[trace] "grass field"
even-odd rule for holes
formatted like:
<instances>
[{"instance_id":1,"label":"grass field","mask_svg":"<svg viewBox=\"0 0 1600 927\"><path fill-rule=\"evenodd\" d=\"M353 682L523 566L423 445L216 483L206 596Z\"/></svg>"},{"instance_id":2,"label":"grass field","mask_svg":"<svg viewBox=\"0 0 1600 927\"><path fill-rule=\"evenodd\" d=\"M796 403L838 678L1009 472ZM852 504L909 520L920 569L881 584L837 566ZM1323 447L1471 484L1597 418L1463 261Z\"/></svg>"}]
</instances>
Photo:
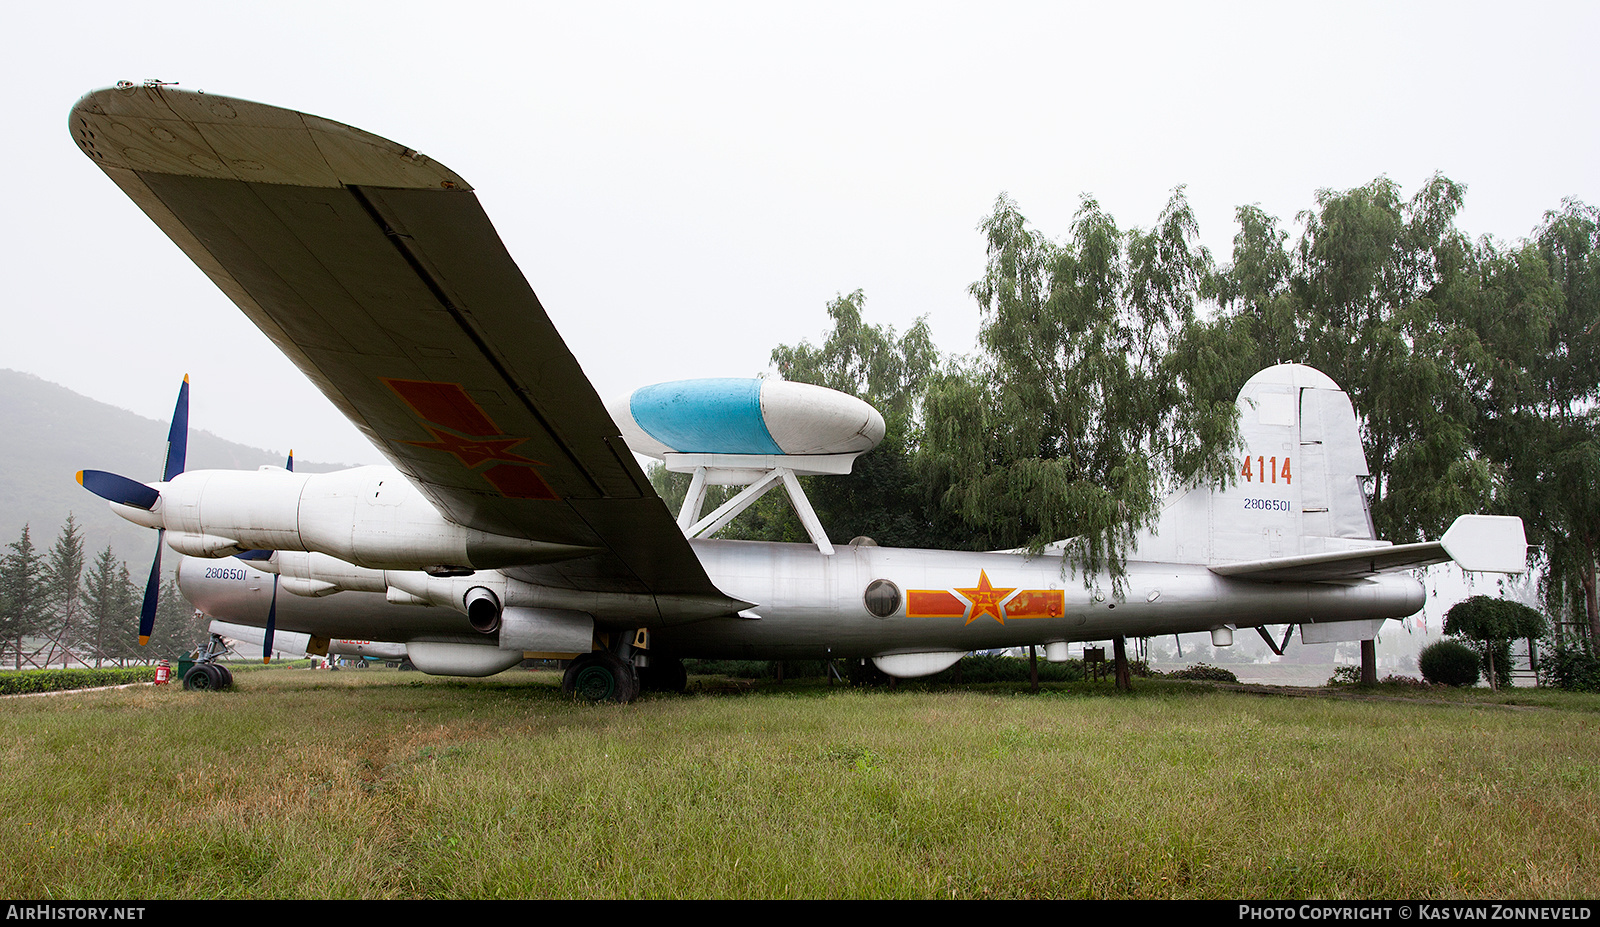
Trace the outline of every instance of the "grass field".
<instances>
[{"instance_id":1,"label":"grass field","mask_svg":"<svg viewBox=\"0 0 1600 927\"><path fill-rule=\"evenodd\" d=\"M506 898L539 897L932 898L1597 898L1600 886L1600 698L1530 690L1356 699L1265 695L1142 679L1132 695L1091 683L1030 693L1022 686L852 691L803 682L730 693L648 697L631 705L575 705L560 697L554 674L518 672L468 682L380 670L327 673L283 667L238 674L233 692L188 693L173 685L4 700L0 794L0 895L12 898Z\"/></svg>"}]
</instances>

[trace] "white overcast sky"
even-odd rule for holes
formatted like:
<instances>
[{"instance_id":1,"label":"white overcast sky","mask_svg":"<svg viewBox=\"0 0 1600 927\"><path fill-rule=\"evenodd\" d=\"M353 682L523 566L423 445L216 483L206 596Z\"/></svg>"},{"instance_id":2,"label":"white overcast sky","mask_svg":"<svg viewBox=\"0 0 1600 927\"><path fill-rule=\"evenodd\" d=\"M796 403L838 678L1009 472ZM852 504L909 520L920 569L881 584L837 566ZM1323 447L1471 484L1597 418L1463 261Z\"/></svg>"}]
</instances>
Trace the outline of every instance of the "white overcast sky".
<instances>
[{"instance_id":1,"label":"white overcast sky","mask_svg":"<svg viewBox=\"0 0 1600 927\"><path fill-rule=\"evenodd\" d=\"M1386 174L1408 195L1437 170L1469 187L1461 228L1508 242L1525 236L1566 196L1600 204L1598 5L1593 3L982 3L370 3L323 0L317 3L36 3L9 9L0 60L12 114L4 123L4 321L0 363L163 421L183 373L193 375L194 427L310 460L376 463L382 459L68 139L66 112L82 93L122 80L155 79L317 113L417 148L466 176L602 397L670 378L758 375L774 345L821 337L832 296L863 288L870 320L902 329L926 314L944 351L971 351L979 318L966 289L984 265L978 224L1004 190L1043 233L1063 238L1083 193L1094 194L1122 226L1150 227L1175 186L1186 185L1207 247L1228 259L1235 207L1255 202L1287 223L1323 188L1346 189Z\"/></svg>"}]
</instances>

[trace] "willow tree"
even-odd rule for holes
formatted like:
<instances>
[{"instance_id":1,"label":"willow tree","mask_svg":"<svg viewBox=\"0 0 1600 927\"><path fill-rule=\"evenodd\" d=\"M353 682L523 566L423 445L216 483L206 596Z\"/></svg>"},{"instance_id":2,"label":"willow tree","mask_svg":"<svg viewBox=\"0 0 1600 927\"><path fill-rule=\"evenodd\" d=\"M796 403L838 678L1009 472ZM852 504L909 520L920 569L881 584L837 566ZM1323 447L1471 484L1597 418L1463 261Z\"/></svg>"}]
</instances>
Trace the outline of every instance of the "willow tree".
<instances>
[{"instance_id":1,"label":"willow tree","mask_svg":"<svg viewBox=\"0 0 1600 927\"><path fill-rule=\"evenodd\" d=\"M1530 540L1541 545L1546 565L1546 599L1554 609L1584 620L1590 652L1600 651L1600 590L1596 589L1600 558L1600 402L1600 210L1569 199L1560 211L1548 214L1536 237L1536 245L1559 296L1543 341L1529 354L1532 387L1520 403L1506 410L1505 449L1529 527Z\"/></svg>"},{"instance_id":2,"label":"willow tree","mask_svg":"<svg viewBox=\"0 0 1600 927\"><path fill-rule=\"evenodd\" d=\"M922 404L926 388L942 363L925 320L919 318L906 332L897 334L893 327L868 324L864 317L865 294L858 290L830 301L826 309L833 326L820 344L781 345L772 352L771 362L784 379L827 387L856 396L874 406L885 419L885 437L873 451L855 460L851 474L806 480L808 493L826 529L840 541L864 534L885 545L923 548L960 546L952 534L954 525L929 496L913 461L920 439Z\"/></svg>"},{"instance_id":3,"label":"willow tree","mask_svg":"<svg viewBox=\"0 0 1600 927\"><path fill-rule=\"evenodd\" d=\"M1237 437L1232 395L1207 380L1215 371L1182 366L1184 342L1194 333L1200 285L1210 272L1210 255L1197 245L1195 219L1179 187L1152 230L1123 232L1094 199L1083 198L1068 239L1060 244L1031 229L1011 198L1002 195L981 227L988 241L985 275L969 289L981 308L980 354L935 381L927 393L922 459L929 479L944 487L943 502L963 519L981 546L1041 548L1057 540L1068 540L1069 565L1085 571L1085 582L1106 569L1117 579L1136 532L1154 521L1165 491L1196 481L1227 480L1233 472L1227 456Z\"/></svg>"},{"instance_id":4,"label":"willow tree","mask_svg":"<svg viewBox=\"0 0 1600 927\"><path fill-rule=\"evenodd\" d=\"M1453 222L1464 198L1464 186L1436 174L1407 202L1387 177L1347 192L1319 191L1317 208L1302 215L1307 227L1299 245L1299 290L1305 322L1303 360L1325 371L1346 389L1361 418L1364 449L1372 476L1372 514L1379 536L1402 542L1440 534L1459 513L1488 508L1493 494L1493 468L1476 450L1473 431L1477 405L1463 365L1478 343L1467 318L1480 291L1478 254Z\"/></svg>"}]
</instances>

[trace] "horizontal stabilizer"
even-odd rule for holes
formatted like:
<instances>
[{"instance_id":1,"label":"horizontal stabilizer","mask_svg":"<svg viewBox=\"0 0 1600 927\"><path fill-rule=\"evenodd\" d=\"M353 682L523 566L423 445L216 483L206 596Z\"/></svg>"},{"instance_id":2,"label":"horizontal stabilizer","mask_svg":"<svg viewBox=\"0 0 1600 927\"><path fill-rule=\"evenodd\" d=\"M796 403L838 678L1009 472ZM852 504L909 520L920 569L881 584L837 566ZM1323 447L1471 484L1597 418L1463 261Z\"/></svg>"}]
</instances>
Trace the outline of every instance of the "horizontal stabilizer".
<instances>
[{"instance_id":1,"label":"horizontal stabilizer","mask_svg":"<svg viewBox=\"0 0 1600 927\"><path fill-rule=\"evenodd\" d=\"M1458 518L1440 541L1384 546L1216 565L1208 568L1214 573L1239 579L1264 582L1308 582L1350 580L1381 573L1420 568L1454 560L1465 570L1514 573L1525 569L1526 542L1520 517L1466 515Z\"/></svg>"},{"instance_id":2,"label":"horizontal stabilizer","mask_svg":"<svg viewBox=\"0 0 1600 927\"><path fill-rule=\"evenodd\" d=\"M1440 542L1451 558L1465 570L1489 572L1518 573L1526 569L1526 543L1524 525L1519 517L1473 515L1465 515L1458 518L1446 532Z\"/></svg>"}]
</instances>

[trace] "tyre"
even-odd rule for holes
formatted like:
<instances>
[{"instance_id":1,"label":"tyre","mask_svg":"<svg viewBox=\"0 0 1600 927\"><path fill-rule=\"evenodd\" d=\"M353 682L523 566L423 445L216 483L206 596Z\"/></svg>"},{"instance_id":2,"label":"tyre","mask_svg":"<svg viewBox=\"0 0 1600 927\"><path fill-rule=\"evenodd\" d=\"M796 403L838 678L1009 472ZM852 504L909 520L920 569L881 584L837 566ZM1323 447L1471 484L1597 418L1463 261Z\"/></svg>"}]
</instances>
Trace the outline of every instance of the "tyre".
<instances>
[{"instance_id":1,"label":"tyre","mask_svg":"<svg viewBox=\"0 0 1600 927\"><path fill-rule=\"evenodd\" d=\"M185 690L196 691L210 691L220 688L221 678L211 664L197 664L190 669L183 679L183 686Z\"/></svg>"},{"instance_id":2,"label":"tyre","mask_svg":"<svg viewBox=\"0 0 1600 927\"><path fill-rule=\"evenodd\" d=\"M563 675L563 692L579 700L629 702L639 695L639 679L632 666L608 651L595 651L574 659Z\"/></svg>"}]
</instances>

